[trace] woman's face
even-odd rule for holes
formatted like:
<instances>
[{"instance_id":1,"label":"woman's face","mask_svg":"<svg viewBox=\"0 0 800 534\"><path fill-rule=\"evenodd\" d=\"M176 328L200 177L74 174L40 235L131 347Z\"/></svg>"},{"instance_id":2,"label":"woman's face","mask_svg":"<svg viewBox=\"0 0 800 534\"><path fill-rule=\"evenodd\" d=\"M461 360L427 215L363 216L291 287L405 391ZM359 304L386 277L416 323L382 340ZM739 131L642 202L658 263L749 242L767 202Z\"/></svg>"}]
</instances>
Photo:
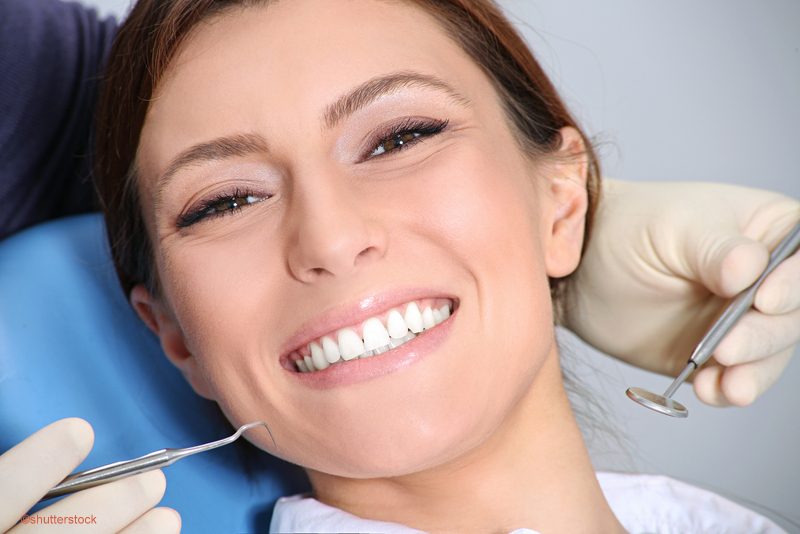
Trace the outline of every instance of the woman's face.
<instances>
[{"instance_id":1,"label":"woman's face","mask_svg":"<svg viewBox=\"0 0 800 534\"><path fill-rule=\"evenodd\" d=\"M138 155L144 213L153 240L162 292L158 300L141 299L143 288L134 291L134 304L160 336L166 352L201 394L214 398L235 425L263 419L272 427L280 456L320 471L353 477L398 475L449 461L496 432L530 390L544 361L555 356L547 275L561 275L557 221L562 210L550 193L557 164L532 165L518 150L490 81L427 14L401 3L369 0L295 0L231 12L199 26L174 60L148 111ZM352 338L369 337L383 347L387 336L372 318L399 336L407 326L417 329L415 313L405 319L408 307L442 309L443 321L394 349L368 357L347 359L362 350ZM299 372L294 359L334 359L336 348L344 360L313 372ZM268 435L253 433L253 442L274 452Z\"/></svg>"}]
</instances>

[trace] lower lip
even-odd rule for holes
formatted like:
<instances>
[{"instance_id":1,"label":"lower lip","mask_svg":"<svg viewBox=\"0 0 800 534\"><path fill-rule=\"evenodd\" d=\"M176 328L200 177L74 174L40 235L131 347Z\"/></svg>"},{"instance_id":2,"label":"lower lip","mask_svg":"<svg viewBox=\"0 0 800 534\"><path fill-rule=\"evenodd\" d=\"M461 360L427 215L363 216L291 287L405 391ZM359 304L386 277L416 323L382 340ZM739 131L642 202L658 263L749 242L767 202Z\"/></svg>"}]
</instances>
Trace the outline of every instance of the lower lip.
<instances>
[{"instance_id":1,"label":"lower lip","mask_svg":"<svg viewBox=\"0 0 800 534\"><path fill-rule=\"evenodd\" d=\"M335 364L323 370L306 373L289 371L302 385L315 389L326 389L349 385L369 380L407 368L438 350L450 335L453 320L456 316L455 311L448 319L400 346L384 353L363 359L356 359Z\"/></svg>"}]
</instances>

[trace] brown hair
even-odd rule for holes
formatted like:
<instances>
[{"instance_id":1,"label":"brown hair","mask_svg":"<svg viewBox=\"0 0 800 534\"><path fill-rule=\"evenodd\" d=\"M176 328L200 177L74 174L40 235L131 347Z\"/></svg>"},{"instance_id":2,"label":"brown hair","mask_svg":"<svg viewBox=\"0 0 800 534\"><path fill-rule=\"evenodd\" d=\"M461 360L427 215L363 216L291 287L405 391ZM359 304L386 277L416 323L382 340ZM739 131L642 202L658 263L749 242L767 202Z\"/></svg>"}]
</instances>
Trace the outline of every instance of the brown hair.
<instances>
[{"instance_id":1,"label":"brown hair","mask_svg":"<svg viewBox=\"0 0 800 534\"><path fill-rule=\"evenodd\" d=\"M112 257L123 289L127 296L135 285L144 283L152 293L158 291L153 252L141 212L136 169L136 152L150 99L182 42L200 22L232 8L267 4L270 0L139 0L120 29L110 53L98 113L95 180L105 218ZM486 73L498 93L508 120L521 148L531 156L551 155L561 147L559 129L570 126L580 130L551 83L523 40L492 0L405 0L433 16L448 34ZM598 201L600 172L597 159L586 136L582 133L586 148L589 205L586 215L584 249L587 245ZM557 319L564 304L567 278L549 280Z\"/></svg>"}]
</instances>

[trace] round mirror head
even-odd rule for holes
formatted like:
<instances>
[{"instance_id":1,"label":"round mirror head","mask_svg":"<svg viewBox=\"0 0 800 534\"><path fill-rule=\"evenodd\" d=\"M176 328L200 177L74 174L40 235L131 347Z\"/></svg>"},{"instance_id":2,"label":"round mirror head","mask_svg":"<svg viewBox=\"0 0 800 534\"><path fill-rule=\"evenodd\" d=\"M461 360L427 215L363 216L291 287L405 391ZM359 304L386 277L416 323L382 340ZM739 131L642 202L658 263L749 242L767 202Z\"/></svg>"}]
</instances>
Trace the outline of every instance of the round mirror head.
<instances>
[{"instance_id":1,"label":"round mirror head","mask_svg":"<svg viewBox=\"0 0 800 534\"><path fill-rule=\"evenodd\" d=\"M672 399L651 392L641 388L633 387L626 391L627 396L634 401L643 406L666 415L678 418L684 418L688 416L688 411L683 405Z\"/></svg>"}]
</instances>

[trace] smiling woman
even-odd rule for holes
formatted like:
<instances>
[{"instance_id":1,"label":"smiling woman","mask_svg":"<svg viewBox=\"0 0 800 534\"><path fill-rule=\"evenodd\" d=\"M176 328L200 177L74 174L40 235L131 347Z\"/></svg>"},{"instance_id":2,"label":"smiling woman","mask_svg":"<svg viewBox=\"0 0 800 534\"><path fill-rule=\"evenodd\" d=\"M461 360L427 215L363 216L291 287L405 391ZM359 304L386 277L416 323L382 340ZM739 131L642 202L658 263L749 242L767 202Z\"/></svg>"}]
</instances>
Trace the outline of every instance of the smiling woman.
<instances>
[{"instance_id":1,"label":"smiling woman","mask_svg":"<svg viewBox=\"0 0 800 534\"><path fill-rule=\"evenodd\" d=\"M306 467L314 487L314 499L286 500L277 507L274 531L365 530L408 532L403 526L360 522L386 521L432 532L500 532L533 529L543 532L644 532L673 514L689 517L689 525L715 521L771 527L766 521L715 496L663 480L602 476L598 482L563 388L555 339L553 306L561 304L563 282L577 267L592 224L599 173L593 150L525 45L495 7L487 1L294 0L289 2L146 0L135 5L112 50L100 112L96 175L118 273L136 311L160 339L164 351L199 394L216 401L233 425L268 420L280 450L265 432L249 437L257 446ZM721 513L691 510L690 499L714 500ZM659 531L684 531L685 521Z\"/></svg>"}]
</instances>

